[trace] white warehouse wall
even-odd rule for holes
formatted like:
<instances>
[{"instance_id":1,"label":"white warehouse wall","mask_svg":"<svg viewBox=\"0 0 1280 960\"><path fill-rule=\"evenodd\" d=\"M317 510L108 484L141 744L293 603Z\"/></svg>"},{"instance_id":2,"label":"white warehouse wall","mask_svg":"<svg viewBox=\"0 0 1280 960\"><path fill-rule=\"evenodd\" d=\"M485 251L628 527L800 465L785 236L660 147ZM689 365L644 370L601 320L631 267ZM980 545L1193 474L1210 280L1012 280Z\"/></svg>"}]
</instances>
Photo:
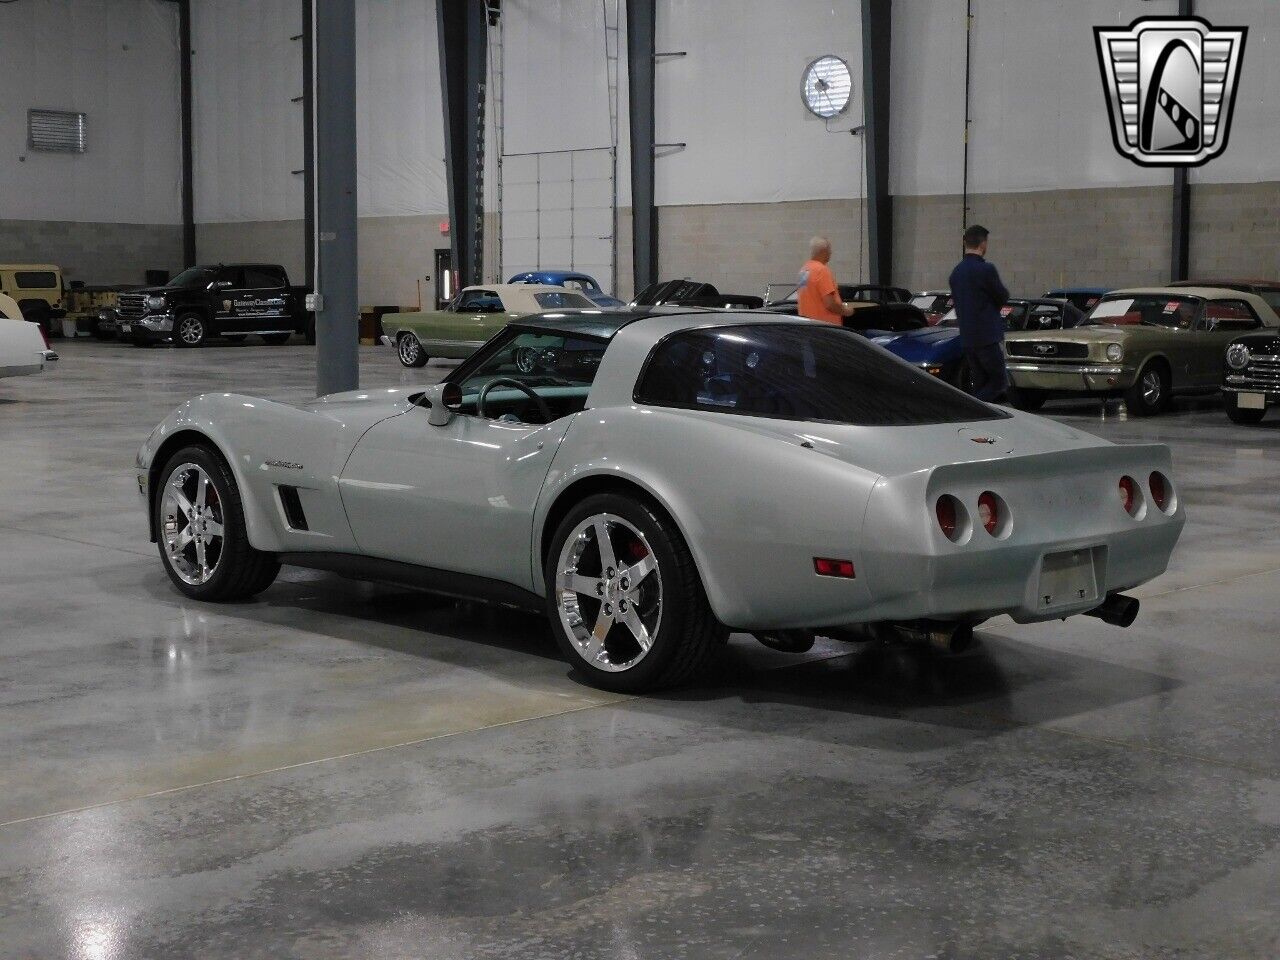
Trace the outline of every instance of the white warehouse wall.
<instances>
[{"instance_id":1,"label":"white warehouse wall","mask_svg":"<svg viewBox=\"0 0 1280 960\"><path fill-rule=\"evenodd\" d=\"M200 260L265 259L283 262L300 283L304 268L303 181L304 144L301 96L303 79L301 42L289 39L301 33L300 7L296 0L201 0L193 5L196 220ZM431 273L434 248L449 245L439 234L439 223L448 213L435 5L431 0L357 0L357 154L361 302L413 304L417 295L416 279Z\"/></svg>"},{"instance_id":2,"label":"white warehouse wall","mask_svg":"<svg viewBox=\"0 0 1280 960\"><path fill-rule=\"evenodd\" d=\"M181 266L181 147L177 7L163 0L32 0L0 5L0 139L7 145L0 159L0 262L57 262L69 278L91 282L141 282L144 268L173 269ZM86 112L86 153L68 154L32 151L27 148L27 110L32 107Z\"/></svg>"},{"instance_id":3,"label":"white warehouse wall","mask_svg":"<svg viewBox=\"0 0 1280 960\"><path fill-rule=\"evenodd\" d=\"M744 293L792 278L811 232L836 238L835 268L843 280L865 276L861 142L810 116L800 103L800 73L812 57L832 52L847 58L855 78L854 104L830 126L842 131L863 120L859 5L841 0L741 0L731 9L701 0L658 0L658 50L687 53L657 63L658 140L688 145L659 151L657 170L661 272L666 276L695 275ZM1052 283L1158 282L1168 271L1171 173L1134 166L1112 148L1091 27L1175 12L1176 0L974 0L969 217L995 229L993 255L1017 290L1035 294ZM301 167L301 108L287 101L299 92L300 51L287 38L299 30L294 0L205 0L197 6L197 168L201 250L232 257L273 248L296 271L301 263L301 183L288 171ZM431 249L446 244L436 226L447 214L433 0L361 0L358 7L362 300L388 302L413 300L413 278L429 272ZM964 0L895 0L890 181L895 198L895 279L913 286L938 286L958 254L963 170ZM1275 130L1280 129L1280 4L1272 0L1199 0L1198 11L1212 22L1251 26L1229 151L1193 173L1193 270L1280 274L1280 157ZM507 32L507 148L563 149L601 143L600 80L599 46L580 27L600 19L601 0L509 0ZM619 293L630 292L624 69L620 177ZM524 212L517 170L507 167L508 214ZM541 198L544 207L566 207L555 186ZM491 242L495 228L491 140L489 193ZM543 250L547 268L565 251L553 243ZM492 241L486 270L498 269Z\"/></svg>"}]
</instances>

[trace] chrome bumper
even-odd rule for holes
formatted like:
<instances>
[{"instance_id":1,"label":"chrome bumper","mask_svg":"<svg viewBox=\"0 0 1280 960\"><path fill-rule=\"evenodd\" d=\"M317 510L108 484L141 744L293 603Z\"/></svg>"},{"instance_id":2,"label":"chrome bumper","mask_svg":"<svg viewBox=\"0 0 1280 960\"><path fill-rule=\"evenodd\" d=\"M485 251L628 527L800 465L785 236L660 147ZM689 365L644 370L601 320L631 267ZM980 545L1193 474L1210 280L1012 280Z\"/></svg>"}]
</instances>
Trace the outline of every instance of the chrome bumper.
<instances>
[{"instance_id":1,"label":"chrome bumper","mask_svg":"<svg viewBox=\"0 0 1280 960\"><path fill-rule=\"evenodd\" d=\"M1055 373L1077 375L1094 375L1115 376L1124 373L1124 368L1119 365L1047 364L1016 362L1006 362L1007 369L1012 372Z\"/></svg>"}]
</instances>

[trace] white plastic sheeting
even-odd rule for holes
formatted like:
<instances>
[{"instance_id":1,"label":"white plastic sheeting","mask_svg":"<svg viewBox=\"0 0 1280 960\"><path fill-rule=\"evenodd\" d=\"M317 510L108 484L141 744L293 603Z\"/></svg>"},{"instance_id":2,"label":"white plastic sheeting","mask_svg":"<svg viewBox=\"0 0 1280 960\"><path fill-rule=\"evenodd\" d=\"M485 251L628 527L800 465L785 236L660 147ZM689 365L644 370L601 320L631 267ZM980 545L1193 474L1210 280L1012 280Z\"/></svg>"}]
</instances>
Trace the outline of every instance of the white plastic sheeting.
<instances>
[{"instance_id":1,"label":"white plastic sheeting","mask_svg":"<svg viewBox=\"0 0 1280 960\"><path fill-rule=\"evenodd\" d=\"M1114 148L1096 53L1093 26L1127 26L1138 17L1176 14L1175 0L1073 0L973 0L975 18L971 70L970 192L978 193L1169 184L1173 176L1169 170L1143 168L1120 156ZM965 0L896 0L894 7L891 191L899 196L960 193L963 170ZM1192 173L1193 182L1280 180L1280 49L1280 5L1272 0L1200 0L1196 12L1214 23L1251 26L1228 152Z\"/></svg>"},{"instance_id":2,"label":"white plastic sheeting","mask_svg":"<svg viewBox=\"0 0 1280 960\"><path fill-rule=\"evenodd\" d=\"M532 269L575 269L592 275L605 289L611 288L614 265L613 209L615 184L612 171L609 79L606 43L619 52L619 126L625 122L625 31L621 25L623 6L618 4L618 21L614 20L615 0L509 0L503 6L501 63L491 63L490 77L502 77L503 153L500 222L502 279ZM492 156L487 166L487 202L496 207L497 164ZM619 204L623 202L630 160L620 151L618 169ZM497 30L490 30L492 57L498 57ZM617 36L606 36L606 22L620 26ZM496 96L491 99L489 119L496 120ZM488 150L497 151L497 137L490 137Z\"/></svg>"},{"instance_id":3,"label":"white plastic sheeting","mask_svg":"<svg viewBox=\"0 0 1280 960\"><path fill-rule=\"evenodd\" d=\"M659 149L656 171L657 200L661 205L762 202L862 196L862 140L846 132L862 123L861 5L849 0L746 0L729 4L698 0L662 0L657 10L657 45L659 52L687 52L685 57L658 58L656 86L657 141L687 143L684 149ZM848 61L854 78L854 91L847 112L827 123L810 114L801 100L802 74L808 62L824 54L834 54Z\"/></svg>"},{"instance_id":4,"label":"white plastic sheeting","mask_svg":"<svg viewBox=\"0 0 1280 960\"><path fill-rule=\"evenodd\" d=\"M1197 0L1196 12L1216 26L1249 26L1233 118L1226 152L1191 174L1192 182L1259 182L1280 180L1280 4L1274 0Z\"/></svg>"},{"instance_id":5,"label":"white plastic sheeting","mask_svg":"<svg viewBox=\"0 0 1280 960\"><path fill-rule=\"evenodd\" d=\"M503 4L505 53L504 60L505 151L512 153L606 147L611 142L605 51L605 11L601 0L508 0Z\"/></svg>"},{"instance_id":6,"label":"white plastic sheeting","mask_svg":"<svg viewBox=\"0 0 1280 960\"><path fill-rule=\"evenodd\" d=\"M6 145L6 157L0 165L0 218L57 221L143 223L181 223L181 161L177 7L162 0L43 0L0 5L0 133ZM87 146L85 154L56 154L27 151L27 109L32 107L86 112Z\"/></svg>"},{"instance_id":7,"label":"white plastic sheeting","mask_svg":"<svg viewBox=\"0 0 1280 960\"><path fill-rule=\"evenodd\" d=\"M203 0L193 4L193 65L194 177L197 222L261 221L299 219L303 216L303 177L291 172L303 168L303 106L290 100L302 94L302 53L300 43L289 38L301 33L301 8L297 0Z\"/></svg>"},{"instance_id":8,"label":"white plastic sheeting","mask_svg":"<svg viewBox=\"0 0 1280 960\"><path fill-rule=\"evenodd\" d=\"M303 177L304 149L303 109L294 99L303 93L301 42L289 39L301 33L301 12L298 0L201 0L193 5L195 159L198 222L278 221L304 217ZM357 72L358 206L361 217L436 215L448 209L435 5L429 0L357 0Z\"/></svg>"}]
</instances>

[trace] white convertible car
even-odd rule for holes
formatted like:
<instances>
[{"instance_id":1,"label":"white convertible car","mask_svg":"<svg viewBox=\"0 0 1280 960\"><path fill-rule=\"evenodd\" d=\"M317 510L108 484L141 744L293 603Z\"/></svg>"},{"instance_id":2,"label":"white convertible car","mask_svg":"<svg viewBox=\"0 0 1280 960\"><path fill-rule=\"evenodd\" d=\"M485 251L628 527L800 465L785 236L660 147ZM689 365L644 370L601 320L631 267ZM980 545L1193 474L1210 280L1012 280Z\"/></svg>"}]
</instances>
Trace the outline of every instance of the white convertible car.
<instances>
[{"instance_id":1,"label":"white convertible car","mask_svg":"<svg viewBox=\"0 0 1280 960\"><path fill-rule=\"evenodd\" d=\"M25 320L20 308L12 298L0 292L0 377L24 376L41 373L52 363L58 360L58 355L50 349L38 324Z\"/></svg>"},{"instance_id":2,"label":"white convertible car","mask_svg":"<svg viewBox=\"0 0 1280 960\"><path fill-rule=\"evenodd\" d=\"M731 630L749 631L771 646L803 650L814 636L906 635L954 645L987 618L1004 613L1023 623L1087 613L1127 627L1139 603L1121 593L1163 573L1185 520L1165 445L1117 446L1057 422L982 404L850 332L815 322L755 314L652 308L631 312L530 317L509 325L438 386L354 391L296 407L235 394L206 394L179 407L155 429L138 454L138 480L164 567L179 591L198 600L241 600L267 588L285 563L545 611L567 656L594 684L636 691L682 682L702 667Z\"/></svg>"}]
</instances>

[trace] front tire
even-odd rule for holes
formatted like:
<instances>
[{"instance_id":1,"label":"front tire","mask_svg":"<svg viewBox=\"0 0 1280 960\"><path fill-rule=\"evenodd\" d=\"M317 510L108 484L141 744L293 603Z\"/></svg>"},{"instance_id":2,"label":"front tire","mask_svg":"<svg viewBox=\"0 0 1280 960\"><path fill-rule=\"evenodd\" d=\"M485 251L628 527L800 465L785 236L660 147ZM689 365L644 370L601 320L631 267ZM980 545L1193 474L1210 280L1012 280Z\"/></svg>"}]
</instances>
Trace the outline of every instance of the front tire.
<instances>
[{"instance_id":1,"label":"front tire","mask_svg":"<svg viewBox=\"0 0 1280 960\"><path fill-rule=\"evenodd\" d=\"M274 555L253 549L248 539L242 499L230 469L220 455L207 446L188 446L176 452L163 467L153 499L155 529L161 561L175 587L191 599L212 602L248 599L267 588L275 579L281 566Z\"/></svg>"},{"instance_id":2,"label":"front tire","mask_svg":"<svg viewBox=\"0 0 1280 960\"><path fill-rule=\"evenodd\" d=\"M711 610L692 556L675 524L647 500L621 494L608 493L589 496L570 510L552 537L546 563L547 613L557 642L572 665L594 686L618 692L639 692L684 684L705 669L728 635Z\"/></svg>"},{"instance_id":3,"label":"front tire","mask_svg":"<svg viewBox=\"0 0 1280 960\"><path fill-rule=\"evenodd\" d=\"M407 330L399 334L397 338L397 355L403 366L411 368L420 368L428 364L429 358L415 335Z\"/></svg>"},{"instance_id":4,"label":"front tire","mask_svg":"<svg viewBox=\"0 0 1280 960\"><path fill-rule=\"evenodd\" d=\"M1224 397L1225 410L1228 417L1233 423L1243 425L1256 425L1262 421L1266 413L1266 409L1241 408L1238 403L1238 396L1233 393L1226 393Z\"/></svg>"},{"instance_id":5,"label":"front tire","mask_svg":"<svg viewBox=\"0 0 1280 960\"><path fill-rule=\"evenodd\" d=\"M207 336L207 329L204 319L199 314L189 313L181 315L175 322L174 331L174 340L180 347L199 347L203 345Z\"/></svg>"},{"instance_id":6,"label":"front tire","mask_svg":"<svg viewBox=\"0 0 1280 960\"><path fill-rule=\"evenodd\" d=\"M1125 391L1124 398L1127 411L1131 417L1145 417L1157 415L1165 409L1169 401L1171 384L1168 373L1160 363L1150 362L1142 367L1132 387Z\"/></svg>"}]
</instances>

